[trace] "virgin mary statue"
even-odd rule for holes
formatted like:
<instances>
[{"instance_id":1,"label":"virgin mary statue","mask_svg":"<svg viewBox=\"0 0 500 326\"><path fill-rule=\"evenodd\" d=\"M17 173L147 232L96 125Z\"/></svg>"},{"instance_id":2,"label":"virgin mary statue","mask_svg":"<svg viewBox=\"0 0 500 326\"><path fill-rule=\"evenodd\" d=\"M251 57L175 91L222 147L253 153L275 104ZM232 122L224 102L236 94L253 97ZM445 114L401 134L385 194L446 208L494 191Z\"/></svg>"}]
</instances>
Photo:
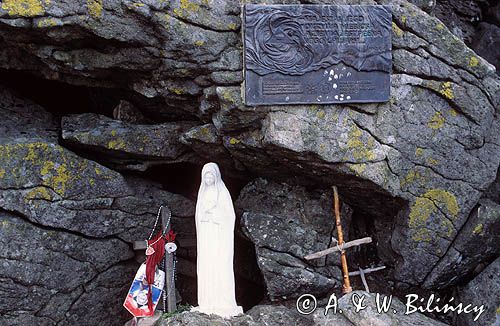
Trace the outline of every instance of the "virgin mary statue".
<instances>
[{"instance_id":1,"label":"virgin mary statue","mask_svg":"<svg viewBox=\"0 0 500 326\"><path fill-rule=\"evenodd\" d=\"M198 306L194 310L208 314L215 314L227 318L243 313L241 306L237 306L235 298L235 287L233 267L235 214L230 194L221 178L220 171L216 163L207 163L202 170L202 179L197 199L195 216L197 240L197 270Z\"/></svg>"}]
</instances>

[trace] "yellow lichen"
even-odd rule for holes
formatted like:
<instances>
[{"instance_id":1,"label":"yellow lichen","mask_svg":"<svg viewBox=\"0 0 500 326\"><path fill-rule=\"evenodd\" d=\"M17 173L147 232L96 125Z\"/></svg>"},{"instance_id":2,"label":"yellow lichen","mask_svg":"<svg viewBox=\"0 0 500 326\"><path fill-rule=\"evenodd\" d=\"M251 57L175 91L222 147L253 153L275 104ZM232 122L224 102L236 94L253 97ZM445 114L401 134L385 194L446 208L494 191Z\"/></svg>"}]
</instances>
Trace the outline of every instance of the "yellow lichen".
<instances>
[{"instance_id":1,"label":"yellow lichen","mask_svg":"<svg viewBox=\"0 0 500 326\"><path fill-rule=\"evenodd\" d=\"M27 201L33 200L36 199L52 200L52 197L46 187L35 187L26 194L25 199Z\"/></svg>"},{"instance_id":2,"label":"yellow lichen","mask_svg":"<svg viewBox=\"0 0 500 326\"><path fill-rule=\"evenodd\" d=\"M50 171L54 168L55 164L54 162L50 161L45 161L40 171L40 173L43 177L44 176L50 173Z\"/></svg>"},{"instance_id":3,"label":"yellow lichen","mask_svg":"<svg viewBox=\"0 0 500 326\"><path fill-rule=\"evenodd\" d=\"M232 146L233 145L240 143L241 141L235 138L231 138L229 142Z\"/></svg>"},{"instance_id":4,"label":"yellow lichen","mask_svg":"<svg viewBox=\"0 0 500 326\"><path fill-rule=\"evenodd\" d=\"M427 163L430 165L437 165L439 162L435 159L431 157L430 157L427 159Z\"/></svg>"},{"instance_id":5,"label":"yellow lichen","mask_svg":"<svg viewBox=\"0 0 500 326\"><path fill-rule=\"evenodd\" d=\"M482 223L480 224L478 224L473 230L473 234L476 235L481 234L483 231L484 227Z\"/></svg>"},{"instance_id":6,"label":"yellow lichen","mask_svg":"<svg viewBox=\"0 0 500 326\"><path fill-rule=\"evenodd\" d=\"M168 88L169 91L178 95L181 95L186 93L186 91L184 89L180 88Z\"/></svg>"},{"instance_id":7,"label":"yellow lichen","mask_svg":"<svg viewBox=\"0 0 500 326\"><path fill-rule=\"evenodd\" d=\"M90 178L89 181L90 186L94 186L95 184L95 180L92 178Z\"/></svg>"},{"instance_id":8,"label":"yellow lichen","mask_svg":"<svg viewBox=\"0 0 500 326\"><path fill-rule=\"evenodd\" d=\"M119 138L115 140L110 140L108 143L107 147L110 149L117 150L125 149L126 148L126 144L123 139Z\"/></svg>"},{"instance_id":9,"label":"yellow lichen","mask_svg":"<svg viewBox=\"0 0 500 326\"><path fill-rule=\"evenodd\" d=\"M225 101L232 102L234 102L234 100L230 92L225 89L221 92L222 97Z\"/></svg>"},{"instance_id":10,"label":"yellow lichen","mask_svg":"<svg viewBox=\"0 0 500 326\"><path fill-rule=\"evenodd\" d=\"M203 46L205 42L202 40L198 40L193 43L197 46Z\"/></svg>"},{"instance_id":11,"label":"yellow lichen","mask_svg":"<svg viewBox=\"0 0 500 326\"><path fill-rule=\"evenodd\" d=\"M323 119L325 117L326 113L324 110L319 110L316 114L316 115L319 119Z\"/></svg>"},{"instance_id":12,"label":"yellow lichen","mask_svg":"<svg viewBox=\"0 0 500 326\"><path fill-rule=\"evenodd\" d=\"M477 57L473 56L471 58L470 56L469 65L470 67L474 67L478 66L479 62L479 59Z\"/></svg>"},{"instance_id":13,"label":"yellow lichen","mask_svg":"<svg viewBox=\"0 0 500 326\"><path fill-rule=\"evenodd\" d=\"M89 14L89 15L95 19L99 19L102 15L103 9L103 0L87 0L87 6Z\"/></svg>"},{"instance_id":14,"label":"yellow lichen","mask_svg":"<svg viewBox=\"0 0 500 326\"><path fill-rule=\"evenodd\" d=\"M458 116L458 113L455 109L451 108L450 110L450 114L454 117Z\"/></svg>"},{"instance_id":15,"label":"yellow lichen","mask_svg":"<svg viewBox=\"0 0 500 326\"><path fill-rule=\"evenodd\" d=\"M442 30L446 27L441 23L439 23L436 25L436 29L441 30Z\"/></svg>"},{"instance_id":16,"label":"yellow lichen","mask_svg":"<svg viewBox=\"0 0 500 326\"><path fill-rule=\"evenodd\" d=\"M431 118L427 124L429 128L434 129L439 129L443 127L445 122L445 120L443 116L440 112L435 112L435 113Z\"/></svg>"},{"instance_id":17,"label":"yellow lichen","mask_svg":"<svg viewBox=\"0 0 500 326\"><path fill-rule=\"evenodd\" d=\"M416 181L421 180L419 181L424 181L424 177L421 175L419 171L411 170L410 170L405 177L401 182L401 186L408 185L406 184L411 184Z\"/></svg>"},{"instance_id":18,"label":"yellow lichen","mask_svg":"<svg viewBox=\"0 0 500 326\"><path fill-rule=\"evenodd\" d=\"M397 37L402 37L404 32L402 32L404 31L395 24L397 23L392 22L392 29L394 33Z\"/></svg>"},{"instance_id":19,"label":"yellow lichen","mask_svg":"<svg viewBox=\"0 0 500 326\"><path fill-rule=\"evenodd\" d=\"M57 22L55 19L51 18L43 18L39 20L38 19L37 26L39 28L44 28L57 26Z\"/></svg>"},{"instance_id":20,"label":"yellow lichen","mask_svg":"<svg viewBox=\"0 0 500 326\"><path fill-rule=\"evenodd\" d=\"M200 128L200 134L203 136L208 136L210 133L209 129L207 127L204 127Z\"/></svg>"},{"instance_id":21,"label":"yellow lichen","mask_svg":"<svg viewBox=\"0 0 500 326\"><path fill-rule=\"evenodd\" d=\"M355 172L355 174L359 176L360 175L366 170L367 164L361 163L363 164L348 164L348 166L351 170Z\"/></svg>"},{"instance_id":22,"label":"yellow lichen","mask_svg":"<svg viewBox=\"0 0 500 326\"><path fill-rule=\"evenodd\" d=\"M5 175L6 174L6 170L2 168L0 168L0 178L3 178Z\"/></svg>"},{"instance_id":23,"label":"yellow lichen","mask_svg":"<svg viewBox=\"0 0 500 326\"><path fill-rule=\"evenodd\" d=\"M175 15L179 17L184 18L187 14L192 13L199 11L200 7L200 5L195 3L193 3L188 0L180 0L180 4L179 8L175 8L173 11Z\"/></svg>"},{"instance_id":24,"label":"yellow lichen","mask_svg":"<svg viewBox=\"0 0 500 326\"><path fill-rule=\"evenodd\" d=\"M402 23L405 24L406 24L407 18L404 14L401 18Z\"/></svg>"},{"instance_id":25,"label":"yellow lichen","mask_svg":"<svg viewBox=\"0 0 500 326\"><path fill-rule=\"evenodd\" d=\"M75 178L75 175L70 171L68 171L66 163L56 165L53 161L46 161L40 170L40 174L44 177L42 183L44 185L51 188L58 194L62 196L65 194L69 181Z\"/></svg>"},{"instance_id":26,"label":"yellow lichen","mask_svg":"<svg viewBox=\"0 0 500 326\"><path fill-rule=\"evenodd\" d=\"M445 212L451 217L456 217L459 211L459 207L455 196L446 190L438 189L431 189L416 199L410 210L409 217L409 226L412 230L412 239L416 241L431 241L431 234L428 228L427 223L432 214L438 211L438 208ZM447 228L446 236L451 236L453 231L453 224L441 221L441 225ZM450 227L452 228L450 232Z\"/></svg>"},{"instance_id":27,"label":"yellow lichen","mask_svg":"<svg viewBox=\"0 0 500 326\"><path fill-rule=\"evenodd\" d=\"M441 94L448 99L452 99L454 98L454 94L451 86L451 82L445 82L441 84L440 93Z\"/></svg>"},{"instance_id":28,"label":"yellow lichen","mask_svg":"<svg viewBox=\"0 0 500 326\"><path fill-rule=\"evenodd\" d=\"M422 156L424 152L424 149L419 147L417 147L415 151L415 155L418 157Z\"/></svg>"},{"instance_id":29,"label":"yellow lichen","mask_svg":"<svg viewBox=\"0 0 500 326\"><path fill-rule=\"evenodd\" d=\"M232 30L236 30L237 28L237 24L235 23L229 23L228 26L229 29Z\"/></svg>"},{"instance_id":30,"label":"yellow lichen","mask_svg":"<svg viewBox=\"0 0 500 326\"><path fill-rule=\"evenodd\" d=\"M33 17L43 15L45 11L44 10L41 0L4 0L2 3L2 9L6 11L11 16Z\"/></svg>"},{"instance_id":31,"label":"yellow lichen","mask_svg":"<svg viewBox=\"0 0 500 326\"><path fill-rule=\"evenodd\" d=\"M347 147L351 152L353 156L356 160L366 160L370 161L374 160L376 156L373 150L374 142L372 138L368 139L365 145L362 140L362 132L360 128L354 125L349 132L348 137Z\"/></svg>"},{"instance_id":32,"label":"yellow lichen","mask_svg":"<svg viewBox=\"0 0 500 326\"><path fill-rule=\"evenodd\" d=\"M102 173L101 169L97 167L95 167L95 171L96 175L101 175Z\"/></svg>"},{"instance_id":33,"label":"yellow lichen","mask_svg":"<svg viewBox=\"0 0 500 326\"><path fill-rule=\"evenodd\" d=\"M111 134L112 136L116 136L117 133L116 130L111 130Z\"/></svg>"}]
</instances>

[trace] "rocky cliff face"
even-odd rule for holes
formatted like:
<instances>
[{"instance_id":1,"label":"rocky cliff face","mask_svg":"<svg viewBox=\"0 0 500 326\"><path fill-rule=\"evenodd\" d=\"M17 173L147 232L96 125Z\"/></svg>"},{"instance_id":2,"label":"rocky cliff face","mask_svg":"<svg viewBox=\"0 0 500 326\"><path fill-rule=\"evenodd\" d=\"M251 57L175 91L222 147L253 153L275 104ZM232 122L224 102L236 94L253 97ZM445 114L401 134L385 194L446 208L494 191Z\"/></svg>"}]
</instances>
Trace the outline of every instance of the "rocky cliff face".
<instances>
[{"instance_id":1,"label":"rocky cliff face","mask_svg":"<svg viewBox=\"0 0 500 326\"><path fill-rule=\"evenodd\" d=\"M148 236L159 204L169 204L181 234L179 270L184 298L195 298L192 287L194 272L193 224L195 188L175 186L195 182L200 165L210 160L221 164L223 176L232 177L234 199L247 181L236 203L239 217L237 250L238 281L255 289L255 284L263 284L272 300L294 298L305 290L323 294L338 288L340 278L336 258L316 263L304 262L303 255L330 245L334 227L331 215L331 185L338 185L345 206L343 215L353 236L370 235L376 240L370 258L353 264L383 263L388 267L382 277L400 292L410 288L446 289L469 280L477 266L487 264L499 255L498 226L500 215L497 172L500 161L500 128L498 114L500 80L493 66L465 45L443 22L406 1L328 1L333 4L392 4L393 66L390 102L377 104L245 107L241 101L242 61L240 2L231 0L187 0L165 1L92 0L75 2L30 0L0 2L0 78L3 84L0 97L0 214L2 293L12 299L0 305L2 323L90 323L89 315L117 324L116 315L122 315L121 302L137 264L130 243ZM73 93L84 94L85 105L69 98ZM40 99L45 108L23 97ZM177 166L190 166L177 177ZM37 86L26 73L41 79ZM268 1L274 3L301 3L297 1ZM63 90L78 90L65 96Z\"/></svg>"}]
</instances>

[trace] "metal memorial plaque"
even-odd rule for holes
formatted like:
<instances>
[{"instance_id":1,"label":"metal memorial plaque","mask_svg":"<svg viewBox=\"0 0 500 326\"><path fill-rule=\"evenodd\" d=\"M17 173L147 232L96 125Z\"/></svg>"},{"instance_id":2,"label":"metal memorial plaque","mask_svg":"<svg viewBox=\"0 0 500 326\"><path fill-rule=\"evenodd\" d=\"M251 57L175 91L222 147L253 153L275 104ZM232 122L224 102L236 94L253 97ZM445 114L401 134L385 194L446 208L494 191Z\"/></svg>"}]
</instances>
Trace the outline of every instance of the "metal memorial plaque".
<instances>
[{"instance_id":1,"label":"metal memorial plaque","mask_svg":"<svg viewBox=\"0 0 500 326\"><path fill-rule=\"evenodd\" d=\"M392 17L390 7L386 6L328 5L253 5L247 4L244 12L245 104L250 105L293 104L312 104L354 102L379 102L388 101L390 94L391 51L391 25Z\"/></svg>"}]
</instances>

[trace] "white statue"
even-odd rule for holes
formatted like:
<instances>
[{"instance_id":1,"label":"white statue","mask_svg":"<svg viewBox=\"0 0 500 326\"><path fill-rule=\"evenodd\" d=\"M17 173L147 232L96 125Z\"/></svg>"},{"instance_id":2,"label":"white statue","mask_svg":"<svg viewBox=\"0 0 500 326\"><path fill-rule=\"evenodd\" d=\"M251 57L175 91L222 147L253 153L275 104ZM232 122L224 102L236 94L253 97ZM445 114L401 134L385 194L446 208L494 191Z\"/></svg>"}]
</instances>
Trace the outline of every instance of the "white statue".
<instances>
[{"instance_id":1,"label":"white statue","mask_svg":"<svg viewBox=\"0 0 500 326\"><path fill-rule=\"evenodd\" d=\"M243 313L242 307L237 305L235 298L235 287L233 267L235 214L230 194L221 178L220 171L216 163L207 163L202 170L202 179L197 199L195 216L197 240L197 266L198 306L192 309L207 314L215 314L227 318Z\"/></svg>"}]
</instances>

